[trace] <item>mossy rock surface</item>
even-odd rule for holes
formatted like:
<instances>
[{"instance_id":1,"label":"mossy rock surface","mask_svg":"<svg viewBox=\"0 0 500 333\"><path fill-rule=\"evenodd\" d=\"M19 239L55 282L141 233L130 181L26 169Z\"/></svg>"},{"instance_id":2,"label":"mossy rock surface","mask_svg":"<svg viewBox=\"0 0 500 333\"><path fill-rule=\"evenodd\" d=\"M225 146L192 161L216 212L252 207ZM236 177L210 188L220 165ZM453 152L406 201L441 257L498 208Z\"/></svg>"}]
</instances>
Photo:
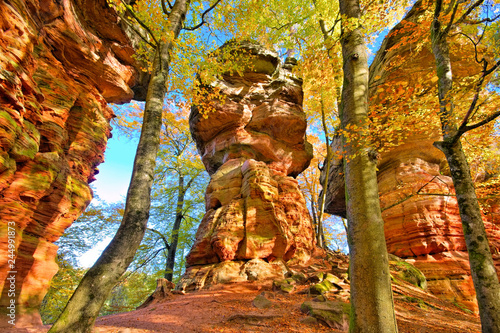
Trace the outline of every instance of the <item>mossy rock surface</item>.
<instances>
[{"instance_id":1,"label":"mossy rock surface","mask_svg":"<svg viewBox=\"0 0 500 333\"><path fill-rule=\"evenodd\" d=\"M266 296L262 294L258 294L252 302L252 305L257 308L260 309L266 309L271 307L272 306L272 302L266 298Z\"/></svg>"},{"instance_id":2,"label":"mossy rock surface","mask_svg":"<svg viewBox=\"0 0 500 333\"><path fill-rule=\"evenodd\" d=\"M40 134L33 124L27 121L24 122L25 127L23 131L20 132L16 139L16 141L12 148L10 152L11 156L13 156L15 160L21 162L25 162L34 158L39 149L40 139Z\"/></svg>"},{"instance_id":3,"label":"mossy rock surface","mask_svg":"<svg viewBox=\"0 0 500 333\"><path fill-rule=\"evenodd\" d=\"M341 278L338 277L333 274L329 273L326 273L324 276L324 280L326 280L333 284L337 284L341 282L343 282Z\"/></svg>"},{"instance_id":4,"label":"mossy rock surface","mask_svg":"<svg viewBox=\"0 0 500 333\"><path fill-rule=\"evenodd\" d=\"M317 319L317 320L331 328L340 330L345 331L348 329L350 308L350 304L342 302L327 301L322 302L308 301L304 302L301 306L301 311Z\"/></svg>"},{"instance_id":5,"label":"mossy rock surface","mask_svg":"<svg viewBox=\"0 0 500 333\"><path fill-rule=\"evenodd\" d=\"M292 279L297 283L302 283L308 278L302 273L296 273L291 276L291 280Z\"/></svg>"},{"instance_id":6,"label":"mossy rock surface","mask_svg":"<svg viewBox=\"0 0 500 333\"><path fill-rule=\"evenodd\" d=\"M417 268L411 264L394 255L389 254L389 262L391 273L395 274L399 279L403 280L412 284L422 289L423 290L427 290L427 281L425 275Z\"/></svg>"},{"instance_id":7,"label":"mossy rock surface","mask_svg":"<svg viewBox=\"0 0 500 333\"><path fill-rule=\"evenodd\" d=\"M334 288L335 288L333 284L328 280L327 281L326 279L321 282L311 286L310 289L310 293L314 295L320 295L333 289Z\"/></svg>"},{"instance_id":8,"label":"mossy rock surface","mask_svg":"<svg viewBox=\"0 0 500 333\"><path fill-rule=\"evenodd\" d=\"M294 283L293 279L289 278L288 278L284 280L277 280L273 281L273 290L280 291L287 293L289 293L293 292L294 288Z\"/></svg>"}]
</instances>

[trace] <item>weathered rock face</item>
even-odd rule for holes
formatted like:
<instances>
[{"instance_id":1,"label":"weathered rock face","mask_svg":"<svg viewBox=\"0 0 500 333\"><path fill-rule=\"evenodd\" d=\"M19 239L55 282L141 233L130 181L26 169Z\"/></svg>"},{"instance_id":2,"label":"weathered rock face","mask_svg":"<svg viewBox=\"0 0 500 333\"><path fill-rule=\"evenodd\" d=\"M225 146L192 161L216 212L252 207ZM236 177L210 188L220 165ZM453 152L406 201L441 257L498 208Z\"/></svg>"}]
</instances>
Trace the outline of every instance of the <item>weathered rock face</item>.
<instances>
[{"instance_id":1,"label":"weathered rock face","mask_svg":"<svg viewBox=\"0 0 500 333\"><path fill-rule=\"evenodd\" d=\"M133 51L126 36L118 24L117 17L104 0L22 1L0 1L0 219L1 223L0 244L0 287L2 291L0 305L3 313L13 299L16 305L16 326L41 324L38 308L47 290L49 281L58 269L55 260L57 246L53 244L79 215L90 201L92 196L88 183L94 180L97 165L103 161L103 155L110 132L109 120L114 116L106 102L126 102L133 97L132 87L136 76L132 57Z\"/></svg>"},{"instance_id":2,"label":"weathered rock face","mask_svg":"<svg viewBox=\"0 0 500 333\"><path fill-rule=\"evenodd\" d=\"M279 261L306 262L314 249L313 234L310 218L305 201L294 178L308 166L312 156L311 147L305 139L306 119L302 107L302 95L301 82L291 74L289 62L282 66L277 55L251 43L245 43L240 46L252 55L251 70L247 70L243 76L224 74L223 79L213 83L211 87L217 87L225 97L224 102L214 102L215 111L204 118L197 107L193 107L190 118L191 131L205 166L211 177L206 193L206 213L197 232L195 243L187 258L187 271L181 283L182 288L201 288L205 285L225 282L266 278L283 274L286 269ZM217 272L225 271L225 278Z\"/></svg>"},{"instance_id":3,"label":"weathered rock face","mask_svg":"<svg viewBox=\"0 0 500 333\"><path fill-rule=\"evenodd\" d=\"M446 299L459 302L473 310L477 310L475 296L457 202L455 197L452 179L447 174L447 163L443 153L431 144L440 137L416 134L407 138L395 148L378 156L378 184L388 252L405 259L413 264L425 274L430 292ZM400 24L388 34L370 69L370 77L378 82L371 91L371 105L375 107L385 103L395 103L398 91L409 91L411 87L421 86L430 89L436 84L431 79L435 72L434 61L430 47L416 48L410 44L392 49L402 38L410 38L412 29L402 29ZM345 203L342 170L342 162L338 160L332 164L330 176L331 181L328 186L326 211L338 215L345 216ZM498 202L492 202L491 214L485 218L485 225L497 265L500 267L500 226L498 217L495 213ZM463 53L453 54L452 59L455 66L454 75L459 78L478 66L473 63L473 57L467 57L473 50L464 45L458 49ZM407 18L407 22L417 22L418 17L424 14L426 9L421 5L414 8ZM431 132L438 133L438 120L434 119L426 124ZM334 142L334 150L341 149L340 140ZM386 93L393 94L390 102L385 101ZM392 62L405 65L395 67ZM436 99L435 94L430 94L432 98ZM427 98L421 95L421 100Z\"/></svg>"}]
</instances>

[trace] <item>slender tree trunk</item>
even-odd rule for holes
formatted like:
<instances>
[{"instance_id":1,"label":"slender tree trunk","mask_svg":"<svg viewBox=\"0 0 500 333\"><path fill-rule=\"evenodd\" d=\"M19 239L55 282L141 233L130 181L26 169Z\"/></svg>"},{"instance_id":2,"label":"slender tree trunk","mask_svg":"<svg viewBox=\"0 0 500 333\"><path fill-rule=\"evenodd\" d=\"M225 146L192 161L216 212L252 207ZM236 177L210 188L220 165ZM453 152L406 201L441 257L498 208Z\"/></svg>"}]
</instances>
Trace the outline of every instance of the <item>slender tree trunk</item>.
<instances>
[{"instance_id":1,"label":"slender tree trunk","mask_svg":"<svg viewBox=\"0 0 500 333\"><path fill-rule=\"evenodd\" d=\"M351 297L351 316L349 332L381 332L388 333L397 332L390 277L384 231L384 224L380 210L375 158L370 157L369 150L363 143L355 142L347 143L344 136L344 147L346 155L344 166L350 259ZM341 14L343 18L342 31L341 39L343 58L343 70L344 76L341 106L341 126L344 131L354 124L361 131L367 130L368 110L368 79L369 73L366 48L363 31L356 19L360 19L360 9L358 0L339 0Z\"/></svg>"},{"instance_id":2,"label":"slender tree trunk","mask_svg":"<svg viewBox=\"0 0 500 333\"><path fill-rule=\"evenodd\" d=\"M318 227L316 211L316 205L313 194L311 194L311 210L313 219L312 220L313 225L312 225L314 233L314 238L317 239L318 231ZM318 244L317 244L318 246L320 245Z\"/></svg>"},{"instance_id":3,"label":"slender tree trunk","mask_svg":"<svg viewBox=\"0 0 500 333\"><path fill-rule=\"evenodd\" d=\"M176 209L176 214L174 224L172 230L172 236L168 252L165 273L165 277L168 281L172 281L173 277L173 272L175 264L175 257L178 243L180 226L183 218L183 213L184 199L186 191L184 187L184 178L180 173L179 175L178 184L179 188Z\"/></svg>"},{"instance_id":4,"label":"slender tree trunk","mask_svg":"<svg viewBox=\"0 0 500 333\"><path fill-rule=\"evenodd\" d=\"M49 332L80 333L91 332L96 319L102 306L112 289L129 266L141 242L146 229L150 206L150 195L153 179L162 121L163 102L166 91L165 85L167 81L170 59L170 55L173 45L173 40L158 46L156 51L154 65L148 90L141 134L135 158L131 182L128 190L125 211L121 225L113 239L95 264L87 272L62 313ZM189 0L177 0L169 17L170 21L170 30L177 39L189 5Z\"/></svg>"},{"instance_id":5,"label":"slender tree trunk","mask_svg":"<svg viewBox=\"0 0 500 333\"><path fill-rule=\"evenodd\" d=\"M442 29L439 19L442 8L442 0L437 0L431 31L432 48L436 62L438 81L438 91L440 106L440 117L444 140L433 144L445 154L447 160L454 185L466 244L469 256L470 267L477 298L483 333L500 333L500 285L493 261L482 217L468 163L460 142L457 126L453 121L453 100L451 91L452 87L452 70L447 39L448 32Z\"/></svg>"},{"instance_id":6,"label":"slender tree trunk","mask_svg":"<svg viewBox=\"0 0 500 333\"><path fill-rule=\"evenodd\" d=\"M455 188L464 235L469 256L470 267L477 298L481 320L482 332L495 333L500 333L500 286L498 277L492 257L473 182L465 155L459 141L452 145L448 145L446 141L434 144L446 155Z\"/></svg>"},{"instance_id":7,"label":"slender tree trunk","mask_svg":"<svg viewBox=\"0 0 500 333\"><path fill-rule=\"evenodd\" d=\"M329 139L329 135L328 128L326 124L326 119L323 100L323 92L321 98L321 107L322 125L325 137L325 142L327 154L325 159L326 165L326 174L322 186L323 190L321 193L319 214L318 221L318 227L319 231L318 238L318 246L322 248L326 248L325 242L323 221L324 219L324 214L326 198L330 169L331 157L331 149Z\"/></svg>"}]
</instances>

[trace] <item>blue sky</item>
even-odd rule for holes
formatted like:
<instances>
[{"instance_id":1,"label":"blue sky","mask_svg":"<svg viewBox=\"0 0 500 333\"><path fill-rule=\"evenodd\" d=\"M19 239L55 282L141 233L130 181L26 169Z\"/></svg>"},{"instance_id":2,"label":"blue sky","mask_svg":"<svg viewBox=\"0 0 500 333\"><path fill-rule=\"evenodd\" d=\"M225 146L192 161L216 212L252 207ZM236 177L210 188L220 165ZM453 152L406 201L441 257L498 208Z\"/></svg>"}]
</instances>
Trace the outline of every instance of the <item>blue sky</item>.
<instances>
[{"instance_id":1,"label":"blue sky","mask_svg":"<svg viewBox=\"0 0 500 333\"><path fill-rule=\"evenodd\" d=\"M123 136L119 138L116 133L115 136L108 140L108 145L105 154L105 162L99 165L99 174L96 175L96 181L90 185L94 188L94 196L96 195L108 202L124 201L129 186L138 139L129 139Z\"/></svg>"},{"instance_id":2,"label":"blue sky","mask_svg":"<svg viewBox=\"0 0 500 333\"><path fill-rule=\"evenodd\" d=\"M91 184L94 192L94 198L98 197L110 203L125 200L126 195L130 181L138 139L130 139L123 136L119 138L115 131L115 136L108 140L108 145L105 154L105 162L99 165L99 174L96 175L96 181ZM91 267L111 240L113 237L108 237L97 244L91 249L82 255L79 259L80 266L86 268Z\"/></svg>"},{"instance_id":3,"label":"blue sky","mask_svg":"<svg viewBox=\"0 0 500 333\"><path fill-rule=\"evenodd\" d=\"M96 181L91 184L94 189L94 198L96 194L104 201L111 202L121 201L125 199L132 174L132 170L134 163L135 152L137 148L138 139L129 139L125 137L119 137L115 133L115 136L108 140L108 146L104 155L104 163L99 164L99 174L96 175Z\"/></svg>"}]
</instances>

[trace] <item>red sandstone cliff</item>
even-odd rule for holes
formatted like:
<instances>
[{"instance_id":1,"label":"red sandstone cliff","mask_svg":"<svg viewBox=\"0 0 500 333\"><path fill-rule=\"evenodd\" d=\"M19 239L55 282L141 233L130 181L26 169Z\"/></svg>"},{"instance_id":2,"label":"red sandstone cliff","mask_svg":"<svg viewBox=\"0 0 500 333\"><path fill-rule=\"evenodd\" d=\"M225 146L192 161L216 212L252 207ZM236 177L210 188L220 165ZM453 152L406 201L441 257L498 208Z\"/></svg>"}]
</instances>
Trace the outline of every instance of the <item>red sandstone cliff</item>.
<instances>
[{"instance_id":1,"label":"red sandstone cliff","mask_svg":"<svg viewBox=\"0 0 500 333\"><path fill-rule=\"evenodd\" d=\"M421 270L427 278L429 291L435 295L463 304L473 310L477 310L475 296L457 202L454 196L453 183L447 172L447 165L444 155L431 144L440 137L431 133L439 133L438 118L428 118L421 126L430 133L411 133L394 148L381 154L378 163L378 184L388 252L405 259ZM413 96L413 103L407 104L417 110L430 100L438 100L433 91L436 84L434 80L435 62L428 43L418 47L418 42L425 37L415 34L411 27L419 26L418 19L427 12L422 2L414 7L403 23L396 26L384 41L370 69L371 89L371 108L377 112L382 112L386 122L390 123L400 110L395 111L403 100L415 92L413 88L420 87L420 97ZM345 216L345 200L341 160L335 160L332 164L327 194L327 212L341 216ZM469 44L463 44L453 48L452 60L454 67L454 77L458 79L478 70L478 66L473 59L473 47ZM497 213L500 201L492 202L491 214L484 219L491 247L497 264L500 269L500 220ZM341 150L340 139L333 142L334 150ZM399 44L403 39L411 41L403 45ZM381 141L388 139L382 131Z\"/></svg>"},{"instance_id":2,"label":"red sandstone cliff","mask_svg":"<svg viewBox=\"0 0 500 333\"><path fill-rule=\"evenodd\" d=\"M128 101L134 96L131 88L137 79L129 40L119 25L116 13L102 0L25 0L0 1L0 231L0 287L2 291L0 306L3 313L12 298L17 305L16 326L41 324L38 308L46 292L50 280L57 270L55 259L57 246L53 244L84 209L92 197L88 184L94 180L97 165L103 161L103 155L110 132L109 120L114 116L107 102L119 103ZM8 261L8 225L15 223L15 236L12 240L17 256L13 267ZM10 282L6 284L8 271L15 271L15 297L9 296Z\"/></svg>"},{"instance_id":3,"label":"red sandstone cliff","mask_svg":"<svg viewBox=\"0 0 500 333\"><path fill-rule=\"evenodd\" d=\"M308 166L312 156L312 148L305 138L306 118L302 108L302 82L291 74L291 61L282 65L276 54L250 42L244 42L240 47L251 55L251 64L243 76L224 74L223 78L212 83L210 87L217 87L226 98L223 103L214 101L214 111L204 118L197 107L193 107L190 118L190 128L205 166L211 177L206 193L206 212L196 235L196 241L187 258L187 270L179 288L198 289L210 284L263 279L274 276L282 276L286 269L282 262L306 262L315 248L310 217L304 199L294 178Z\"/></svg>"}]
</instances>

